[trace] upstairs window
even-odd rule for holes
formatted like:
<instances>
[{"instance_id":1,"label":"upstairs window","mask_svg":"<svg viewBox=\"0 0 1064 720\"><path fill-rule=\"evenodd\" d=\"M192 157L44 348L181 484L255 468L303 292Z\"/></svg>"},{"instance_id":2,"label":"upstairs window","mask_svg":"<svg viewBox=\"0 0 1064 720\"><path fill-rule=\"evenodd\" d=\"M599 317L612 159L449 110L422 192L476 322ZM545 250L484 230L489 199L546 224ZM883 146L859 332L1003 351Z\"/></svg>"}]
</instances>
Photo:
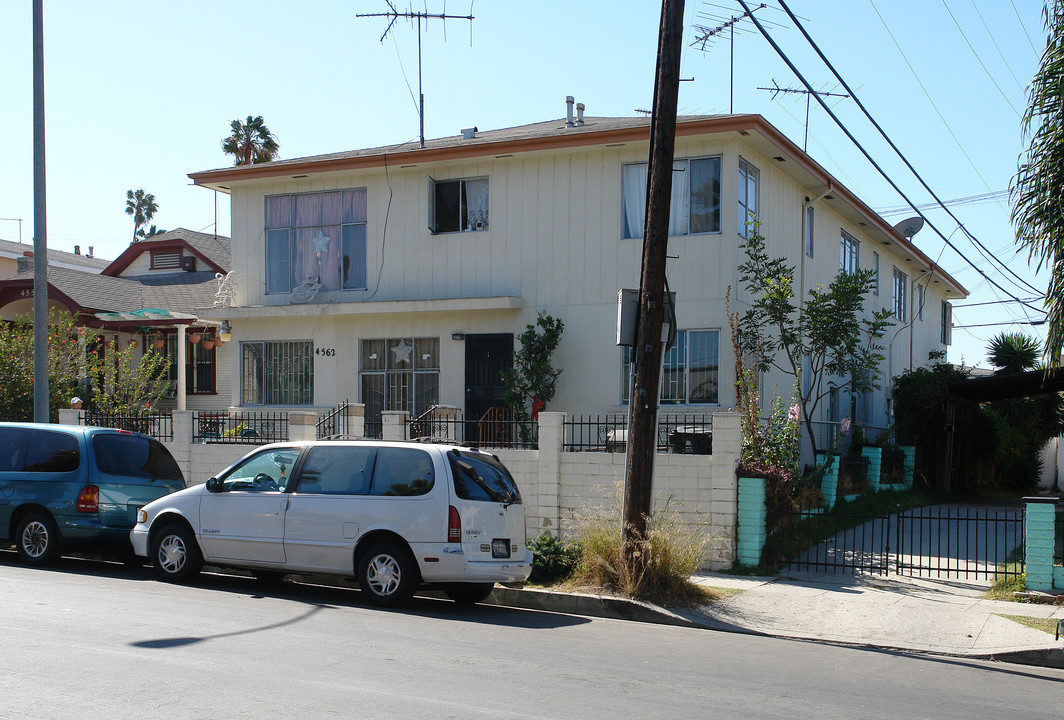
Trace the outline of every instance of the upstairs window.
<instances>
[{"instance_id":1,"label":"upstairs window","mask_svg":"<svg viewBox=\"0 0 1064 720\"><path fill-rule=\"evenodd\" d=\"M840 267L841 271L847 274L855 274L859 267L858 259L859 249L859 241L844 230L841 231L840 252Z\"/></svg>"},{"instance_id":2,"label":"upstairs window","mask_svg":"<svg viewBox=\"0 0 1064 720\"><path fill-rule=\"evenodd\" d=\"M326 290L366 289L366 226L367 204L366 188L348 190L273 196L266 197L266 290L267 294L288 293L309 280L320 284L318 288Z\"/></svg>"},{"instance_id":3,"label":"upstairs window","mask_svg":"<svg viewBox=\"0 0 1064 720\"><path fill-rule=\"evenodd\" d=\"M489 226L489 184L487 178L448 180L437 181L429 176L429 228L433 234L441 233L464 232L487 230Z\"/></svg>"},{"instance_id":4,"label":"upstairs window","mask_svg":"<svg viewBox=\"0 0 1064 720\"><path fill-rule=\"evenodd\" d=\"M915 296L916 306L914 310L917 319L923 322L923 310L925 290L925 286L915 281Z\"/></svg>"},{"instance_id":5,"label":"upstairs window","mask_svg":"<svg viewBox=\"0 0 1064 720\"><path fill-rule=\"evenodd\" d=\"M660 403L665 404L715 404L719 402L719 330L678 330L674 346L664 355L660 385ZM629 399L631 371L633 373L632 352L631 347L622 347L622 403L627 404Z\"/></svg>"},{"instance_id":6,"label":"upstairs window","mask_svg":"<svg viewBox=\"0 0 1064 720\"><path fill-rule=\"evenodd\" d=\"M720 233L720 156L705 158L679 159L674 161L670 202L669 236L715 233ZM648 163L632 163L622 167L622 203L623 207L622 234L624 238L643 238L648 178Z\"/></svg>"},{"instance_id":7,"label":"upstairs window","mask_svg":"<svg viewBox=\"0 0 1064 720\"><path fill-rule=\"evenodd\" d=\"M805 215L805 252L808 257L814 257L814 215L815 217L814 207L811 205L806 208Z\"/></svg>"},{"instance_id":8,"label":"upstairs window","mask_svg":"<svg viewBox=\"0 0 1064 720\"><path fill-rule=\"evenodd\" d=\"M757 168L740 156L738 168L738 235L748 239L754 230L747 223L757 218L759 211L759 172Z\"/></svg>"},{"instance_id":9,"label":"upstairs window","mask_svg":"<svg viewBox=\"0 0 1064 720\"><path fill-rule=\"evenodd\" d=\"M873 286L872 291L875 296L879 296L880 278L879 268L880 260L879 252L873 252Z\"/></svg>"},{"instance_id":10,"label":"upstairs window","mask_svg":"<svg viewBox=\"0 0 1064 720\"><path fill-rule=\"evenodd\" d=\"M941 301L941 318L940 339L942 344L946 346L951 345L952 335L952 305L947 301Z\"/></svg>"},{"instance_id":11,"label":"upstairs window","mask_svg":"<svg viewBox=\"0 0 1064 720\"><path fill-rule=\"evenodd\" d=\"M893 305L894 315L897 320L901 322L906 322L907 306L907 275L899 270L898 268L894 268L893 275Z\"/></svg>"}]
</instances>

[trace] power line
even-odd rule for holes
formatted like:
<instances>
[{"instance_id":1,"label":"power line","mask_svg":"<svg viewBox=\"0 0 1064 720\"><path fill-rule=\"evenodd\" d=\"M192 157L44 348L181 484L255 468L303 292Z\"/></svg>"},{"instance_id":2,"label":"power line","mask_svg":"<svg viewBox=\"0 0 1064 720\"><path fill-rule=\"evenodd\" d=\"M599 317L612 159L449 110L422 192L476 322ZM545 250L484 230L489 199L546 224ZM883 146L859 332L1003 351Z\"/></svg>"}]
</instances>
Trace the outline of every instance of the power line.
<instances>
[{"instance_id":1,"label":"power line","mask_svg":"<svg viewBox=\"0 0 1064 720\"><path fill-rule=\"evenodd\" d=\"M858 149L881 175L910 205L914 206L911 200L872 157L863 146L820 97L815 97L823 108ZM989 282L1006 294L1022 303L1020 300L996 283L970 260L923 214L917 211L920 216L949 247ZM755 17L751 15L751 20L781 58L809 90L813 90L812 86L798 70L788 57ZM791 17L795 19L782 0L779 1ZM746 9L746 0L737 1ZM847 91L853 94L847 85ZM814 49L819 50L814 43Z\"/></svg>"},{"instance_id":2,"label":"power line","mask_svg":"<svg viewBox=\"0 0 1064 720\"><path fill-rule=\"evenodd\" d=\"M941 203L947 206L953 207L980 204L988 202L996 202L1000 199L1008 196L1009 190L999 190L986 193L948 200ZM908 205L902 205L876 210L877 214L884 216L894 215L911 212L914 208ZM940 203L934 202L920 204L915 207L919 209L932 209L940 207Z\"/></svg>"},{"instance_id":3,"label":"power line","mask_svg":"<svg viewBox=\"0 0 1064 720\"><path fill-rule=\"evenodd\" d=\"M965 42L968 46L991 82L1008 105L1019 118L1021 114L1015 107L1002 90L985 65L978 53L973 46L954 15L944 0L941 0L943 6L953 21Z\"/></svg>"},{"instance_id":4,"label":"power line","mask_svg":"<svg viewBox=\"0 0 1064 720\"><path fill-rule=\"evenodd\" d=\"M957 224L972 243L980 249L984 259L991 263L995 262L1009 274L1018 280L1020 284L1033 292L1040 292L1036 288L1019 276L995 257L982 244L963 224L942 201L926 182L874 118L814 41L809 35L797 17L792 13L784 0L780 0L780 4L813 49L840 83L852 97L857 106L912 173L923 187ZM902 193L903 198L942 238L946 239L913 204L909 198ZM900 192L896 184L888 178L885 173L878 165L874 164L883 176ZM837 123L843 127L835 115L828 110ZM858 145L867 158L871 161L871 157ZM803 79L803 83L809 87L808 83ZM818 102L824 103L818 96ZM954 247L954 251L960 252ZM846 131L848 136L853 137ZM739 1L744 4L744 0Z\"/></svg>"}]
</instances>

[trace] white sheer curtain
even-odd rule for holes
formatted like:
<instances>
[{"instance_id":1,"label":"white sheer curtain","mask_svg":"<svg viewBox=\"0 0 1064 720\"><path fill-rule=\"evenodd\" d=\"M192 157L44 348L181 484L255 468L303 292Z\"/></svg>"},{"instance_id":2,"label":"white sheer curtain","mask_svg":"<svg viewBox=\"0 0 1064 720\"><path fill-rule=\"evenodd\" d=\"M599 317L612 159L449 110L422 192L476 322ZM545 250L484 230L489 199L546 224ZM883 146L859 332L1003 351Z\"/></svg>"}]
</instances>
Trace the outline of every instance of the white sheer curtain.
<instances>
[{"instance_id":1,"label":"white sheer curtain","mask_svg":"<svg viewBox=\"0 0 1064 720\"><path fill-rule=\"evenodd\" d=\"M690 205L690 177L688 161L674 161L672 179L672 191L670 207L669 237L688 234L689 209Z\"/></svg>"},{"instance_id":2,"label":"white sheer curtain","mask_svg":"<svg viewBox=\"0 0 1064 720\"><path fill-rule=\"evenodd\" d=\"M489 196L487 179L465 180L464 182L466 195L467 215L466 221L467 225L466 230L488 229Z\"/></svg>"},{"instance_id":3,"label":"white sheer curtain","mask_svg":"<svg viewBox=\"0 0 1064 720\"><path fill-rule=\"evenodd\" d=\"M622 166L622 182L624 210L628 231L627 238L642 238L644 231L644 224L647 184L647 163L638 163Z\"/></svg>"}]
</instances>

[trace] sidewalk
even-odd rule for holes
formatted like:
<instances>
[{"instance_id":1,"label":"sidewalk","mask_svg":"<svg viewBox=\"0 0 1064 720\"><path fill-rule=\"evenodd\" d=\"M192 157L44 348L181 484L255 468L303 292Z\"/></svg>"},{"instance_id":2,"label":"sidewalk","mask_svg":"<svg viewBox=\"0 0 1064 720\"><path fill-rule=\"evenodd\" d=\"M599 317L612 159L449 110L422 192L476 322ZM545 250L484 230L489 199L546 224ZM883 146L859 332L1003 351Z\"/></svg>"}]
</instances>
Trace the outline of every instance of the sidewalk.
<instances>
[{"instance_id":1,"label":"sidewalk","mask_svg":"<svg viewBox=\"0 0 1064 720\"><path fill-rule=\"evenodd\" d=\"M617 618L841 644L1004 661L1064 668L1064 636L1055 641L1053 634L1030 628L1002 615L1064 619L1064 606L999 601L982 599L987 587L962 581L918 578L833 575L791 572L779 577L745 577L711 573L694 578L708 587L738 590L736 594L697 609L667 610L648 604L591 595L563 594L537 590L508 590L498 586L490 603Z\"/></svg>"}]
</instances>

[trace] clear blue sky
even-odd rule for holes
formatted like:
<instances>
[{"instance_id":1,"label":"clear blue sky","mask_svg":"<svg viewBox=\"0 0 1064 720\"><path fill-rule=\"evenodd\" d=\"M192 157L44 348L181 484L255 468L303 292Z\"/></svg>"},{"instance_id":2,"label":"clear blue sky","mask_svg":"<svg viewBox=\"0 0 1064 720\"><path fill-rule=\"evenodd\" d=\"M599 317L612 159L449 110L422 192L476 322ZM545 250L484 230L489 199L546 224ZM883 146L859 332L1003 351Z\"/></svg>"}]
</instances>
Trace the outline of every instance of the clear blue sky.
<instances>
[{"instance_id":1,"label":"clear blue sky","mask_svg":"<svg viewBox=\"0 0 1064 720\"><path fill-rule=\"evenodd\" d=\"M290 158L407 141L417 137L417 30L404 20L381 42L387 20L357 18L355 14L387 11L385 0L230 3L196 0L175 3L45 0L48 215L48 247L70 251L76 243L112 259L130 243L133 225L124 211L126 189L144 187L160 205L156 225L210 231L215 219L215 194L190 185L186 173L229 165L219 146L231 119L261 114L280 141L281 157ZM1025 90L1044 46L1040 0L792 0L790 4L814 40L942 200L998 195L957 206L953 211L987 249L1041 291L1046 284L1015 250L1006 191L1022 148L1020 117L1026 104ZM492 129L562 117L566 94L586 104L588 115L626 116L651 104L659 9L658 2L509 2L480 0L471 5L475 21L430 22L423 37L426 137L453 135L468 125ZM0 104L0 218L22 218L22 241L33 244L31 1L21 0L0 8L0 63L4 100ZM984 365L984 345L999 331L1020 329L1044 338L1043 329L1027 323L1042 316L1012 303L986 304L1009 299L925 227L914 242L972 292L969 301L954 308L955 329L950 361ZM757 87L801 85L747 20L734 40L735 112L759 112L801 146L804 132L805 98L758 91ZM729 43L721 38L702 51L691 47L697 24L716 26L715 18L742 12L734 0L687 1L683 63L680 114L729 112ZM893 210L905 204L815 104L808 139L808 152L876 210ZM932 200L847 99L831 98L833 109L917 205ZM756 13L817 90L842 91L777 5ZM986 260L941 209L927 214L963 254L1013 295L1027 299L1035 294ZM218 231L230 233L228 197L218 196ZM0 238L18 240L19 223L0 220ZM451 0L447 12L468 15L471 3ZM427 10L437 14L445 4L429 0ZM894 223L913 213L885 214Z\"/></svg>"}]
</instances>

